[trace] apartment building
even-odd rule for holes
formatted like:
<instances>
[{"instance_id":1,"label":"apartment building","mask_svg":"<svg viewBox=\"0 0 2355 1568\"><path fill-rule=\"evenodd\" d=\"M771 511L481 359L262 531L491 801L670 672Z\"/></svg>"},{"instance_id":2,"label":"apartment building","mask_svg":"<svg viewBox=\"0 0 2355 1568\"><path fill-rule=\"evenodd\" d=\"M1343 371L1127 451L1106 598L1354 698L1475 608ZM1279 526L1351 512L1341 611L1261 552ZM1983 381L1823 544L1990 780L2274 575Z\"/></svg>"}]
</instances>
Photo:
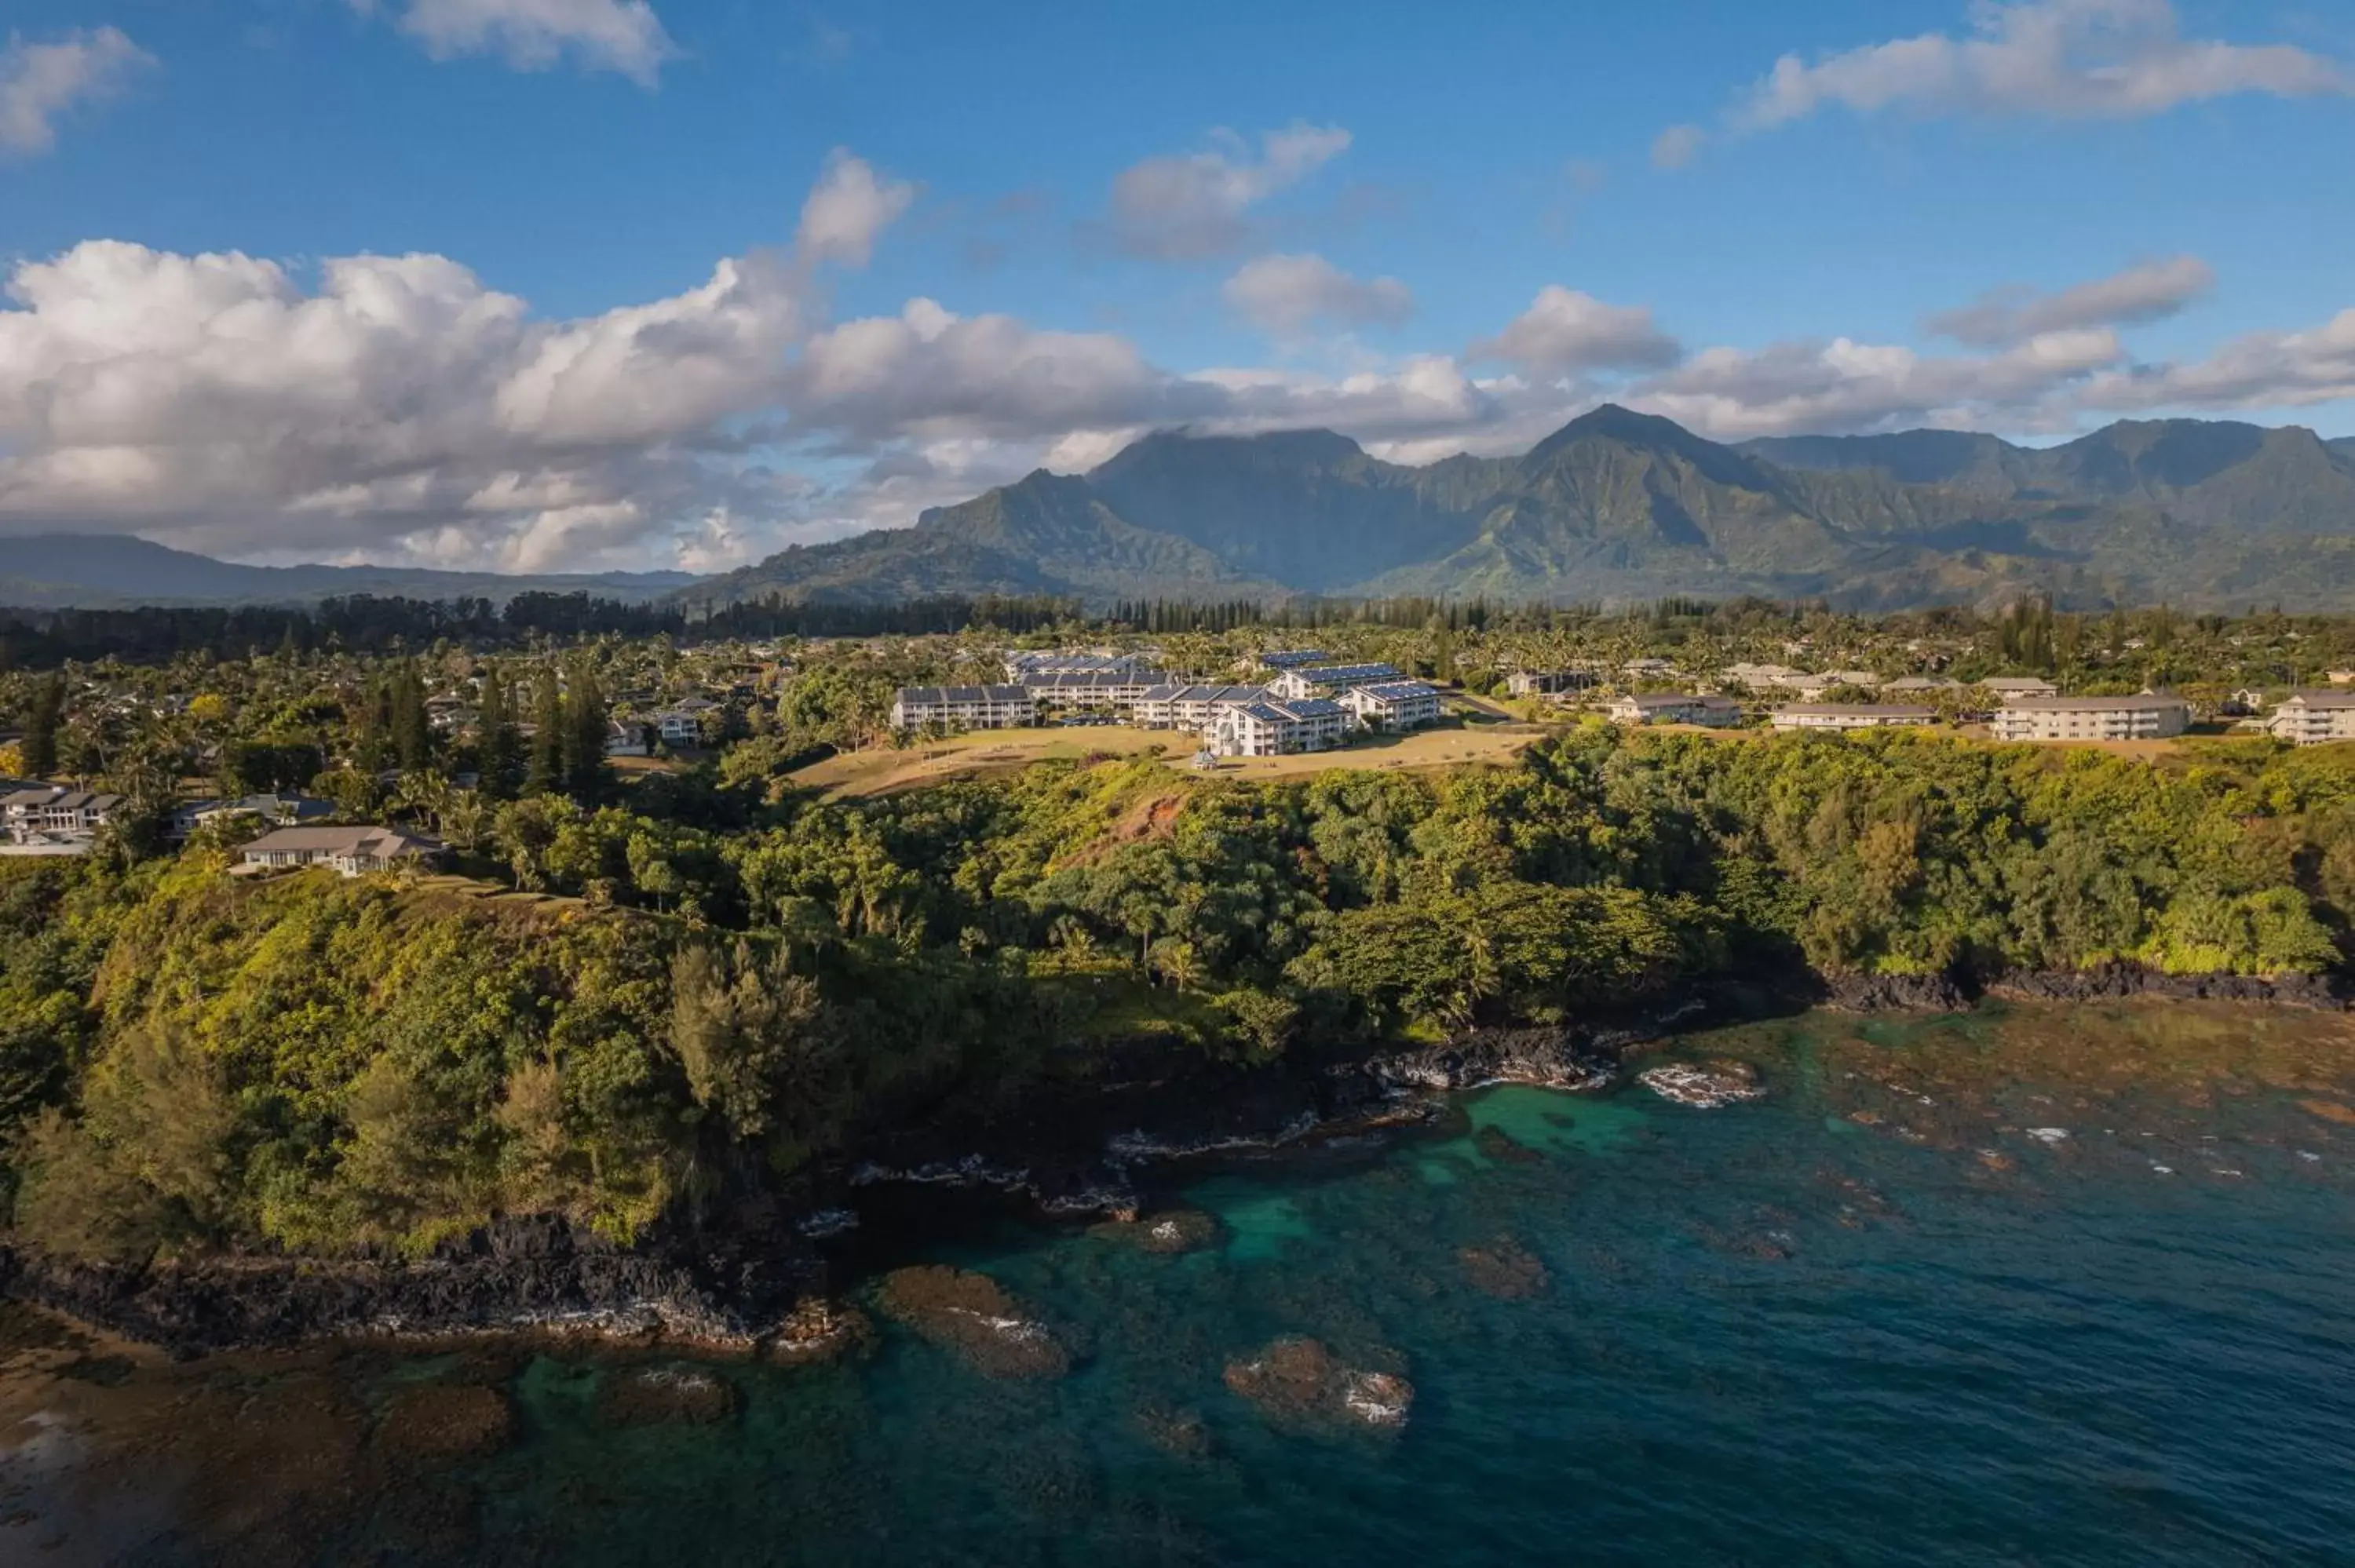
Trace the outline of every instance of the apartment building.
<instances>
[{"instance_id":1,"label":"apartment building","mask_svg":"<svg viewBox=\"0 0 2355 1568\"><path fill-rule=\"evenodd\" d=\"M1552 696L1587 689L1597 683L1593 672L1572 670L1540 671L1517 670L1507 673L1508 691L1514 696Z\"/></svg>"},{"instance_id":2,"label":"apartment building","mask_svg":"<svg viewBox=\"0 0 2355 1568\"><path fill-rule=\"evenodd\" d=\"M1237 705L1266 700L1269 694L1264 687L1239 685L1167 684L1151 687L1139 695L1131 709L1132 722L1145 727L1201 733L1209 729L1215 708L1221 705Z\"/></svg>"},{"instance_id":3,"label":"apartment building","mask_svg":"<svg viewBox=\"0 0 2355 1568\"><path fill-rule=\"evenodd\" d=\"M891 723L895 728L913 728L934 723L954 730L1016 728L1037 724L1039 698L1029 687L1015 684L902 688L896 692L890 713Z\"/></svg>"},{"instance_id":4,"label":"apartment building","mask_svg":"<svg viewBox=\"0 0 2355 1568\"><path fill-rule=\"evenodd\" d=\"M1421 681L1405 681L1349 687L1335 700L1355 715L1361 727L1389 731L1408 729L1437 722L1442 713L1439 689Z\"/></svg>"},{"instance_id":5,"label":"apartment building","mask_svg":"<svg viewBox=\"0 0 2355 1568\"><path fill-rule=\"evenodd\" d=\"M1976 684L1998 699L2007 703L2019 699L2037 699L2057 697L2059 694L2057 685L2051 681L2039 677L1997 676L1978 681Z\"/></svg>"},{"instance_id":6,"label":"apartment building","mask_svg":"<svg viewBox=\"0 0 2355 1568\"><path fill-rule=\"evenodd\" d=\"M1771 726L1779 731L1815 730L1840 731L1927 725L1934 722L1937 714L1931 708L1907 705L1885 704L1802 704L1788 705L1770 714Z\"/></svg>"},{"instance_id":7,"label":"apartment building","mask_svg":"<svg viewBox=\"0 0 2355 1568\"><path fill-rule=\"evenodd\" d=\"M1020 684L1031 694L1037 705L1070 710L1079 710L1128 715L1146 693L1173 683L1166 672L1133 667L1120 671L1030 674L1023 677Z\"/></svg>"},{"instance_id":8,"label":"apartment building","mask_svg":"<svg viewBox=\"0 0 2355 1568\"><path fill-rule=\"evenodd\" d=\"M2274 736L2303 746L2355 739L2355 693L2327 690L2297 690L2275 705L2265 727Z\"/></svg>"},{"instance_id":9,"label":"apartment building","mask_svg":"<svg viewBox=\"0 0 2355 1568\"><path fill-rule=\"evenodd\" d=\"M1342 743L1356 726L1355 715L1335 700L1315 697L1300 699L1267 699L1256 702L1218 705L1205 747L1217 756L1246 757L1273 756L1328 749Z\"/></svg>"},{"instance_id":10,"label":"apartment building","mask_svg":"<svg viewBox=\"0 0 2355 1568\"><path fill-rule=\"evenodd\" d=\"M2133 696L2093 697L2030 696L2006 702L1994 716L1991 728L1996 738L2004 741L2101 741L2164 738L2183 734L2190 725L2190 707L2181 698L2167 693L2146 693Z\"/></svg>"},{"instance_id":11,"label":"apartment building","mask_svg":"<svg viewBox=\"0 0 2355 1568\"><path fill-rule=\"evenodd\" d=\"M1332 696L1355 686L1401 682L1404 677L1396 667L1388 663L1367 663L1359 664L1304 666L1285 671L1270 683L1269 691L1284 701L1304 701L1324 696Z\"/></svg>"}]
</instances>

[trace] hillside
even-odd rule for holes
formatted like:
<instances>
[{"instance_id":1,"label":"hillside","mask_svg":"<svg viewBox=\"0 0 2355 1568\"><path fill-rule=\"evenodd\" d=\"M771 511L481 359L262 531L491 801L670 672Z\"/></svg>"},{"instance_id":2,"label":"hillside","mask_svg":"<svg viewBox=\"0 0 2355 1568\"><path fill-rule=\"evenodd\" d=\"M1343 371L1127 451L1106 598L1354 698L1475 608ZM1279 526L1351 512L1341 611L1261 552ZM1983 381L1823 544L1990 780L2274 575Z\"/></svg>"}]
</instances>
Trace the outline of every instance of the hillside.
<instances>
[{"instance_id":1,"label":"hillside","mask_svg":"<svg viewBox=\"0 0 2355 1568\"><path fill-rule=\"evenodd\" d=\"M1942 602L1997 603L2038 589L2085 607L2115 602L2335 608L2355 584L2355 441L2325 442L2307 430L2199 420L2126 421L2050 450L2020 447L1988 435L1944 431L1713 443L1668 420L1607 405L1580 417L1518 459L1452 458L1421 469L1385 462L1329 430L1235 437L1167 431L1146 436L1084 477L1037 474L961 504L927 511L914 526L788 552L687 590L699 602L766 596L869 601L922 593L1056 592L1103 603L1117 598L1417 594L1572 600L1751 594L1825 598L1849 609L1887 609Z\"/></svg>"},{"instance_id":2,"label":"hillside","mask_svg":"<svg viewBox=\"0 0 2355 1568\"><path fill-rule=\"evenodd\" d=\"M685 572L512 575L361 566L258 567L222 561L129 535L46 534L9 540L14 567L0 582L0 604L19 608L99 607L130 604L288 603L355 594L438 599L474 597L503 600L526 591L587 592L599 597L625 599L653 599L697 580Z\"/></svg>"}]
</instances>

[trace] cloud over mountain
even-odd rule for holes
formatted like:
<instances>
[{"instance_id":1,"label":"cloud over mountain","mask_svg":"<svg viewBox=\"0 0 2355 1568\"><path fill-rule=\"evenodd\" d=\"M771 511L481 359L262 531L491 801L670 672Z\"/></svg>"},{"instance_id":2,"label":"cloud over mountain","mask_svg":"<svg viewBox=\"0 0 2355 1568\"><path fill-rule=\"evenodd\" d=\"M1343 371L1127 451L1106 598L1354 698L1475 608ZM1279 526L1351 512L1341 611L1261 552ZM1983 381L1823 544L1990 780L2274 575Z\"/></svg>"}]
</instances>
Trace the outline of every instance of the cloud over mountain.
<instances>
[{"instance_id":1,"label":"cloud over mountain","mask_svg":"<svg viewBox=\"0 0 2355 1568\"><path fill-rule=\"evenodd\" d=\"M1262 134L1255 151L1246 139L1230 131L1214 132L1209 147L1198 153L1152 157L1123 170L1113 185L1109 233L1116 249L1134 256L1160 260L1196 260L1232 252L1250 238L1250 209L1305 179L1348 148L1352 135L1340 127L1301 123Z\"/></svg>"},{"instance_id":2,"label":"cloud over mountain","mask_svg":"<svg viewBox=\"0 0 2355 1568\"><path fill-rule=\"evenodd\" d=\"M1923 323L1930 331L1974 346L1998 347L2019 344L2047 333L2145 323L2172 316L2215 284L2214 270L2197 257L2180 256L2132 266L2119 272L2047 294L2019 285L1990 291L1969 306L1932 314Z\"/></svg>"},{"instance_id":3,"label":"cloud over mountain","mask_svg":"<svg viewBox=\"0 0 2355 1568\"><path fill-rule=\"evenodd\" d=\"M1319 323L1342 326L1400 325L1413 313L1412 293L1402 281L1390 276L1360 281L1317 254L1283 254L1259 257L1245 264L1223 285L1222 295L1229 305L1262 329L1281 337L1295 336Z\"/></svg>"}]
</instances>

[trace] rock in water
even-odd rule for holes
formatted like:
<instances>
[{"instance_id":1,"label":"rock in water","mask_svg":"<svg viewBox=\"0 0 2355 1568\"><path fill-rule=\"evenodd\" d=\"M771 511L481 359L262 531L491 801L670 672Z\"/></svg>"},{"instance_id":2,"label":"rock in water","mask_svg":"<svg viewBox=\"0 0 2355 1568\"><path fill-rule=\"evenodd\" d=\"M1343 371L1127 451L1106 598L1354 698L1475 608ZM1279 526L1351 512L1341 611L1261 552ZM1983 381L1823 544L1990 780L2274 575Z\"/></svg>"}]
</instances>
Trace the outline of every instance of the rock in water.
<instances>
[{"instance_id":1,"label":"rock in water","mask_svg":"<svg viewBox=\"0 0 2355 1568\"><path fill-rule=\"evenodd\" d=\"M1322 1342L1303 1336L1275 1340L1252 1358L1229 1362L1223 1379L1230 1389L1256 1405L1273 1424L1298 1428L1397 1430L1405 1425L1414 1393L1401 1374L1344 1367Z\"/></svg>"},{"instance_id":2,"label":"rock in water","mask_svg":"<svg viewBox=\"0 0 2355 1568\"><path fill-rule=\"evenodd\" d=\"M485 1457L505 1448L513 1438L516 1420L508 1398L498 1389L477 1385L426 1383L400 1390L389 1402L373 1436L373 1446L389 1458L402 1465L432 1465Z\"/></svg>"},{"instance_id":3,"label":"rock in water","mask_svg":"<svg viewBox=\"0 0 2355 1568\"><path fill-rule=\"evenodd\" d=\"M1215 1445L1207 1425L1198 1411L1149 1406L1136 1412L1136 1424L1150 1443L1166 1452L1185 1458L1206 1458L1214 1452Z\"/></svg>"},{"instance_id":4,"label":"rock in water","mask_svg":"<svg viewBox=\"0 0 2355 1568\"><path fill-rule=\"evenodd\" d=\"M1108 1222L1090 1228L1089 1234L1103 1239L1123 1242L1151 1254L1176 1255L1210 1248L1220 1244L1221 1230L1216 1217L1199 1210L1173 1210L1161 1212L1139 1220Z\"/></svg>"},{"instance_id":5,"label":"rock in water","mask_svg":"<svg viewBox=\"0 0 2355 1568\"><path fill-rule=\"evenodd\" d=\"M865 1314L854 1308L816 1296L805 1298L778 1326L767 1347L770 1359L791 1365L836 1361L867 1347L873 1339L873 1326Z\"/></svg>"},{"instance_id":6,"label":"rock in water","mask_svg":"<svg viewBox=\"0 0 2355 1568\"><path fill-rule=\"evenodd\" d=\"M1668 1064L1644 1070L1637 1079L1657 1095L1675 1103L1700 1108L1710 1108L1762 1098L1764 1093L1755 1066L1732 1059L1719 1059L1699 1064Z\"/></svg>"},{"instance_id":7,"label":"rock in water","mask_svg":"<svg viewBox=\"0 0 2355 1568\"><path fill-rule=\"evenodd\" d=\"M1458 1260L1469 1283L1486 1294L1505 1300L1527 1299L1545 1293L1550 1287L1550 1275L1541 1262L1515 1238L1503 1235L1485 1246L1467 1246L1459 1250Z\"/></svg>"},{"instance_id":8,"label":"rock in water","mask_svg":"<svg viewBox=\"0 0 2355 1568\"><path fill-rule=\"evenodd\" d=\"M1073 1356L1056 1336L986 1276L943 1266L916 1266L898 1270L884 1277L877 1297L880 1310L930 1341L954 1351L985 1376L1007 1379L1058 1377L1070 1372Z\"/></svg>"},{"instance_id":9,"label":"rock in water","mask_svg":"<svg viewBox=\"0 0 2355 1568\"><path fill-rule=\"evenodd\" d=\"M1475 1135L1475 1146L1483 1156L1497 1163L1530 1165L1545 1163L1546 1154L1518 1141L1502 1128L1492 1125L1480 1128Z\"/></svg>"},{"instance_id":10,"label":"rock in water","mask_svg":"<svg viewBox=\"0 0 2355 1568\"><path fill-rule=\"evenodd\" d=\"M709 1425L727 1421L736 1414L739 1401L735 1385L726 1378L698 1369L676 1367L641 1367L614 1372L604 1380L599 1393L598 1414L607 1426L626 1427L669 1424Z\"/></svg>"}]
</instances>

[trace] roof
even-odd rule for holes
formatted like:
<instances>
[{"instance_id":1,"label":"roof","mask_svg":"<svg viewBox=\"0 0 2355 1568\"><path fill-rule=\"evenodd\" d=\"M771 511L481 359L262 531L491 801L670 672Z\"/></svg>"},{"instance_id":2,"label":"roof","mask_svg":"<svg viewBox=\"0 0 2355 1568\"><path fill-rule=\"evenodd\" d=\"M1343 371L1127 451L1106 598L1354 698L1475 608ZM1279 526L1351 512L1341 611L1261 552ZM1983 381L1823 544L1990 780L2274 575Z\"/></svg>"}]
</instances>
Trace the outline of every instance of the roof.
<instances>
[{"instance_id":1,"label":"roof","mask_svg":"<svg viewBox=\"0 0 2355 1568\"><path fill-rule=\"evenodd\" d=\"M1402 681L1365 685L1357 689L1361 694L1390 701L1402 701L1423 696L1435 697L1439 694L1436 687L1422 681Z\"/></svg>"},{"instance_id":2,"label":"roof","mask_svg":"<svg viewBox=\"0 0 2355 1568\"><path fill-rule=\"evenodd\" d=\"M1263 687L1245 685L1167 684L1152 687L1142 694L1141 700L1161 702L1178 701L1199 702L1241 702L1263 698L1266 694Z\"/></svg>"},{"instance_id":3,"label":"roof","mask_svg":"<svg viewBox=\"0 0 2355 1568\"><path fill-rule=\"evenodd\" d=\"M1632 703L1640 709L1699 705L1710 706L1739 707L1733 699L1719 694L1649 693L1623 697L1619 701Z\"/></svg>"},{"instance_id":4,"label":"roof","mask_svg":"<svg viewBox=\"0 0 2355 1568\"><path fill-rule=\"evenodd\" d=\"M1047 689L1071 688L1088 689L1135 686L1141 683L1156 685L1168 683L1167 672L1130 668L1118 671L1061 672L1024 672L1021 681L1023 687Z\"/></svg>"},{"instance_id":5,"label":"roof","mask_svg":"<svg viewBox=\"0 0 2355 1568\"><path fill-rule=\"evenodd\" d=\"M2027 676L1998 676L1981 679L1974 683L1991 691L2022 690L2052 688L2055 683L2043 677Z\"/></svg>"},{"instance_id":6,"label":"roof","mask_svg":"<svg viewBox=\"0 0 2355 1568\"><path fill-rule=\"evenodd\" d=\"M393 828L375 825L282 828L241 845L241 852L249 855L264 853L307 853L328 854L352 854L365 852L379 857L437 853L443 847L436 841Z\"/></svg>"},{"instance_id":7,"label":"roof","mask_svg":"<svg viewBox=\"0 0 2355 1568\"><path fill-rule=\"evenodd\" d=\"M1886 718L1928 719L1936 717L1934 709L1917 705L1872 704L1791 704L1774 710L1779 714L1804 716L1868 716Z\"/></svg>"},{"instance_id":8,"label":"roof","mask_svg":"<svg viewBox=\"0 0 2355 1568\"><path fill-rule=\"evenodd\" d=\"M2309 709L2339 711L2355 709L2355 692L2307 689L2292 692L2279 705L2297 705Z\"/></svg>"},{"instance_id":9,"label":"roof","mask_svg":"<svg viewBox=\"0 0 2355 1568\"><path fill-rule=\"evenodd\" d=\"M1338 682L1366 683L1385 676L1396 677L1401 673L1394 665L1384 662L1309 666L1295 671L1305 679L1315 683L1331 683Z\"/></svg>"},{"instance_id":10,"label":"roof","mask_svg":"<svg viewBox=\"0 0 2355 1568\"><path fill-rule=\"evenodd\" d=\"M901 688L895 693L895 701L907 705L983 702L1022 703L1029 701L1033 694L1028 686L995 684L974 686L943 686Z\"/></svg>"},{"instance_id":11,"label":"roof","mask_svg":"<svg viewBox=\"0 0 2355 1568\"><path fill-rule=\"evenodd\" d=\"M1945 690L1957 688L1959 683L1944 676L1915 675L1900 678L1884 683L1881 689L1885 691Z\"/></svg>"},{"instance_id":12,"label":"roof","mask_svg":"<svg viewBox=\"0 0 2355 1568\"><path fill-rule=\"evenodd\" d=\"M1320 663L1328 657L1324 651L1305 649L1271 652L1258 655L1259 662L1269 668L1282 670Z\"/></svg>"},{"instance_id":13,"label":"roof","mask_svg":"<svg viewBox=\"0 0 2355 1568\"><path fill-rule=\"evenodd\" d=\"M2005 711L2040 712L2130 712L2169 707L2189 707L2185 700L2170 693L2147 693L2132 696L2060 696L2019 698L2006 704Z\"/></svg>"}]
</instances>

